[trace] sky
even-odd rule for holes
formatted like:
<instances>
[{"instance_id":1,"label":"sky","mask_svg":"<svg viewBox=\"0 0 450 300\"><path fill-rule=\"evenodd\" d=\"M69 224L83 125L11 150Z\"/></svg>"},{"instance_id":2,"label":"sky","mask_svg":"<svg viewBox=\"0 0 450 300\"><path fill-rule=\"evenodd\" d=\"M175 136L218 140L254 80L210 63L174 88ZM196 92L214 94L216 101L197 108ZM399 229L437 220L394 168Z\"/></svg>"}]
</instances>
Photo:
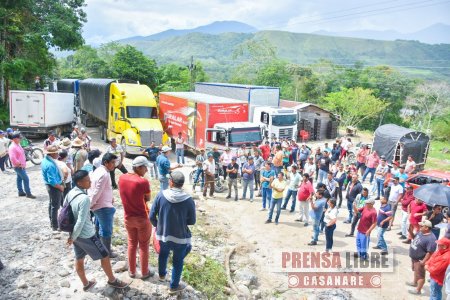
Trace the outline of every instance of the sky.
<instances>
[{"instance_id":1,"label":"sky","mask_svg":"<svg viewBox=\"0 0 450 300\"><path fill-rule=\"evenodd\" d=\"M450 0L314 0L211 0L170 0L162 1L140 0L86 0L87 22L84 26L84 37L87 44L99 44L127 37L140 35L145 36L171 29L186 29L209 24L215 21L231 20L246 23L260 30L279 30L308 33L323 30L337 32L360 30L394 30L404 33L414 32L437 23L450 24Z\"/></svg>"}]
</instances>

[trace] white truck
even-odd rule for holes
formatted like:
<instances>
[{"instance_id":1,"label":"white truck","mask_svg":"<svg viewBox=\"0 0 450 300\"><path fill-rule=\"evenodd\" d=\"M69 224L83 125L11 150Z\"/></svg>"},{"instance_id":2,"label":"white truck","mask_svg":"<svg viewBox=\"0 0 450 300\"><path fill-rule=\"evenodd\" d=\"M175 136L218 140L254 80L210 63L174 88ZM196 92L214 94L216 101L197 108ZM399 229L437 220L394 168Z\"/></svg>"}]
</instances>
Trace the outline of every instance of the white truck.
<instances>
[{"instance_id":1,"label":"white truck","mask_svg":"<svg viewBox=\"0 0 450 300\"><path fill-rule=\"evenodd\" d=\"M264 135L267 138L274 136L278 138L288 138L296 140L297 132L297 114L295 110L291 109L276 107L265 107L261 106L254 108L253 117L253 123L258 124L262 127Z\"/></svg>"},{"instance_id":2,"label":"white truck","mask_svg":"<svg viewBox=\"0 0 450 300\"><path fill-rule=\"evenodd\" d=\"M207 147L217 146L219 150L223 151L227 148L231 149L233 153L237 154L237 151L244 143L249 149L251 144L257 144L259 145L262 141L262 132L261 127L256 124L249 122L230 122L228 123L218 123L214 124L213 128L207 128L206 131L207 133L211 132L211 142L207 143Z\"/></svg>"},{"instance_id":3,"label":"white truck","mask_svg":"<svg viewBox=\"0 0 450 300\"><path fill-rule=\"evenodd\" d=\"M12 90L10 93L10 123L11 127L19 129L23 133L30 135L46 135L50 130L54 130L58 136L70 132L72 123L74 120L74 102L75 98L74 94L70 93L45 92L39 91L22 91Z\"/></svg>"},{"instance_id":4,"label":"white truck","mask_svg":"<svg viewBox=\"0 0 450 300\"><path fill-rule=\"evenodd\" d=\"M265 139L274 136L278 138L283 137L295 139L297 129L297 113L293 110L279 108L280 98L280 91L278 87L258 86L221 83L216 83L200 82L195 84L195 92L225 97L248 102L249 104L249 112L248 121L262 127Z\"/></svg>"}]
</instances>

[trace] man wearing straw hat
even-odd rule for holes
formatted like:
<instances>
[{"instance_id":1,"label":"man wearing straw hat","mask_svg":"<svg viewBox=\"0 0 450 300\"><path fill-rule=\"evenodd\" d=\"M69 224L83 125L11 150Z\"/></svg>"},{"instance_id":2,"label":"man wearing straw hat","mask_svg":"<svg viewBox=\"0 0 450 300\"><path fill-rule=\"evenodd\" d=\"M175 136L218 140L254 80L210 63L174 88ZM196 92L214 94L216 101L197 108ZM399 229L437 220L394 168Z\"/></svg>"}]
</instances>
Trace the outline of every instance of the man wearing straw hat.
<instances>
[{"instance_id":1,"label":"man wearing straw hat","mask_svg":"<svg viewBox=\"0 0 450 300\"><path fill-rule=\"evenodd\" d=\"M84 163L87 159L87 155L88 155L87 151L83 149L84 143L82 140L77 137L72 143L72 148L69 152L69 156L68 163L72 166L73 170L73 172L75 172L83 167Z\"/></svg>"},{"instance_id":2,"label":"man wearing straw hat","mask_svg":"<svg viewBox=\"0 0 450 300\"><path fill-rule=\"evenodd\" d=\"M57 221L58 211L62 202L62 200L64 189L62 171L58 168L56 160L57 160L59 151L58 147L55 145L49 145L45 151L46 155L41 164L41 168L42 174L46 187L49 197L49 214L50 224L53 230L56 231L58 230L58 223Z\"/></svg>"}]
</instances>

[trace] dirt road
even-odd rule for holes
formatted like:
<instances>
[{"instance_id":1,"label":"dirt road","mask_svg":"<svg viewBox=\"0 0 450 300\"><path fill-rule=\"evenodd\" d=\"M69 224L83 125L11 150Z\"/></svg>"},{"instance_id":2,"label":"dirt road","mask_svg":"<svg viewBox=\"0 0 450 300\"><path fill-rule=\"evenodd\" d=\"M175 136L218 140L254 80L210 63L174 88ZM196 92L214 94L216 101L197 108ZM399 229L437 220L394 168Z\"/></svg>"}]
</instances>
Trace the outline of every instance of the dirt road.
<instances>
[{"instance_id":1,"label":"dirt road","mask_svg":"<svg viewBox=\"0 0 450 300\"><path fill-rule=\"evenodd\" d=\"M428 284L425 284L424 297L410 296L404 282L412 279L408 254L408 246L401 243L396 234L399 230L398 217L392 231L386 233L389 251L394 253L395 263L394 272L381 274L381 288L373 289L349 289L340 291L335 289L288 289L288 275L274 270L274 260L284 248L299 251L324 251L324 237L320 234L318 246L307 246L312 232L312 226L304 227L302 223L295 222L297 215L282 210L279 226L264 223L267 218L267 211L259 211L262 199L257 197L255 202L225 200L225 194L216 194L215 199L197 200L198 206L205 210L217 224L229 224L222 225L227 237L222 247L240 245L232 258L232 264L247 265L255 271L258 278L257 288L262 292L262 298L267 299L277 298L284 299L394 299L426 299L429 295ZM61 233L53 234L49 228L48 213L48 197L42 182L39 166L29 165L27 170L30 178L32 192L37 196L36 200L17 197L15 185L15 175L1 175L0 214L0 258L6 265L6 269L0 273L0 293L2 299L45 299L78 298L100 299L111 296L105 287L105 278L100 269L98 264L88 261L86 271L96 277L99 283L93 293L88 296L80 294L81 285L73 269L73 251L65 246L66 235ZM151 279L152 285L135 280L125 297L130 299L167 298L167 287L159 284ZM356 247L354 238L343 236L350 231L350 225L342 223L348 213L346 209L341 209L339 215L335 236L334 251L345 252L354 252ZM94 139L93 146L104 150L107 146L98 139L98 135L94 128L88 131ZM117 246L118 253L122 253L120 260L125 260L126 246ZM198 294L191 290L183 297L195 299ZM375 230L371 238L371 246L375 245L376 235ZM186 177L191 170L190 166L183 169ZM126 158L125 166L129 167L131 160ZM192 158L188 158L186 165L193 164ZM126 273L120 273L119 277L127 279ZM121 217L123 213L119 210L115 215ZM185 187L190 190L190 186Z\"/></svg>"}]
</instances>

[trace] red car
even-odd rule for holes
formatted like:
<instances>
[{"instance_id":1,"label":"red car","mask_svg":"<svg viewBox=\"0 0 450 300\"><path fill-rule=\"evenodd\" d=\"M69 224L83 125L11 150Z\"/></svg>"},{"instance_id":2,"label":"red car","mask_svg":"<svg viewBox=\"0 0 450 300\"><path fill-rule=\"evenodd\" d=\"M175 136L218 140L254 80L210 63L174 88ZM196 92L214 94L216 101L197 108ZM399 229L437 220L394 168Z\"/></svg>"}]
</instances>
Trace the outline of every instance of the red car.
<instances>
[{"instance_id":1,"label":"red car","mask_svg":"<svg viewBox=\"0 0 450 300\"><path fill-rule=\"evenodd\" d=\"M407 186L412 186L414 190L415 189L422 185L426 184L435 183L442 183L446 178L447 182L447 184L450 188L450 172L446 171L430 170L425 170L413 175L405 181Z\"/></svg>"}]
</instances>

